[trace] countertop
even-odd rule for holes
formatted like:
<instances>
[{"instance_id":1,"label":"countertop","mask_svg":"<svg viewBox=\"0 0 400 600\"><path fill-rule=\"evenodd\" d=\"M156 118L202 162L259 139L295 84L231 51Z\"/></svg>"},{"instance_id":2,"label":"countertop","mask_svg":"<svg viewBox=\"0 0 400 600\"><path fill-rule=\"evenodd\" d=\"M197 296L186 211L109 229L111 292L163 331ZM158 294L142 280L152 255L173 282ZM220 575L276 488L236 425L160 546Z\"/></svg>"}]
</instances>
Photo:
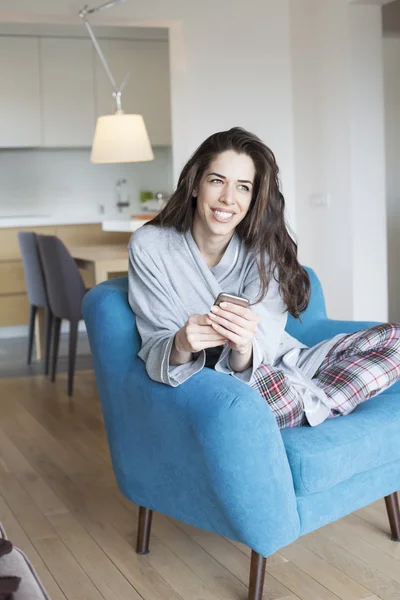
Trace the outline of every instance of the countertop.
<instances>
[{"instance_id":1,"label":"countertop","mask_svg":"<svg viewBox=\"0 0 400 600\"><path fill-rule=\"evenodd\" d=\"M139 219L111 220L107 220L102 222L102 227L103 231L131 232L134 232L151 219L152 217L148 219Z\"/></svg>"},{"instance_id":2,"label":"countertop","mask_svg":"<svg viewBox=\"0 0 400 600\"><path fill-rule=\"evenodd\" d=\"M152 218L152 216L147 219L131 219L127 216L123 218L119 218L114 216L106 216L89 214L83 215L16 215L4 217L0 217L0 228L20 228L31 227L91 224L102 224L102 230L108 231L133 232L146 222Z\"/></svg>"},{"instance_id":3,"label":"countertop","mask_svg":"<svg viewBox=\"0 0 400 600\"><path fill-rule=\"evenodd\" d=\"M20 215L22 216L14 215L16 216L4 217L0 217L0 228L31 227L64 225L85 224L102 223L102 219L101 215L79 215L75 216L71 215Z\"/></svg>"}]
</instances>

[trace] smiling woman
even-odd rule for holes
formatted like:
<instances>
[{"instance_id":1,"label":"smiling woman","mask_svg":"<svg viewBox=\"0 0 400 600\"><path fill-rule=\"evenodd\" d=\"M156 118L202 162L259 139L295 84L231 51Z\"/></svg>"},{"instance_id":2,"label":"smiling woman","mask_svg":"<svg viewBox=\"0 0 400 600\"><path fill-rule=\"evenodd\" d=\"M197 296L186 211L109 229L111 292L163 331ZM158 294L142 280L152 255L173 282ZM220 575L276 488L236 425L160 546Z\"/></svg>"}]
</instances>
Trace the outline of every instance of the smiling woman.
<instances>
[{"instance_id":1,"label":"smiling woman","mask_svg":"<svg viewBox=\"0 0 400 600\"><path fill-rule=\"evenodd\" d=\"M209 167L201 178L199 184L193 191L192 196L197 199L196 208L193 224L193 235L209 267L215 266L219 261L238 224L244 219L250 207L255 176L255 168L253 160L247 154L239 154L232 150L228 150L216 156L210 163Z\"/></svg>"},{"instance_id":2,"label":"smiling woman","mask_svg":"<svg viewBox=\"0 0 400 600\"><path fill-rule=\"evenodd\" d=\"M381 330L366 330L352 336L341 333L310 348L287 333L285 329L289 312L297 319L309 303L310 283L308 273L298 262L296 244L289 234L285 222L285 202L279 188L278 169L273 152L255 135L238 127L212 135L202 143L183 168L176 190L161 214L132 235L129 250L129 299L142 341L140 356L145 362L150 378L177 387L206 366L239 379L257 390L268 403L280 428L308 424L317 425L327 418L350 412L361 402L393 384L400 376L400 325L388 324ZM234 301L215 303L221 292L248 299L249 305L238 306ZM362 366L355 361L359 349ZM377 352L381 354L376 365Z\"/></svg>"},{"instance_id":3,"label":"smiling woman","mask_svg":"<svg viewBox=\"0 0 400 600\"><path fill-rule=\"evenodd\" d=\"M180 175L176 191L172 194L166 206L150 224L166 227L173 227L180 233L194 228L194 222L199 216L197 197L208 173L211 179L207 185L216 186L218 199L213 207L221 210L233 212L240 211L242 218L237 220L235 231L243 243L256 254L259 265L259 275L261 283L259 300L265 296L275 268L280 270L280 287L289 312L296 317L307 308L310 285L307 273L297 261L297 245L287 231L284 212L285 208L284 198L279 188L279 169L272 151L256 135L236 126L229 131L216 133L205 140L187 162ZM239 208L239 192L232 201L229 197L235 183L237 191L241 190L250 201L246 211ZM217 253L221 256L227 241L224 233L219 232L220 239L216 247L208 249L216 261ZM224 202L225 189L228 193L228 199ZM196 239L196 243L201 243L201 239Z\"/></svg>"}]
</instances>

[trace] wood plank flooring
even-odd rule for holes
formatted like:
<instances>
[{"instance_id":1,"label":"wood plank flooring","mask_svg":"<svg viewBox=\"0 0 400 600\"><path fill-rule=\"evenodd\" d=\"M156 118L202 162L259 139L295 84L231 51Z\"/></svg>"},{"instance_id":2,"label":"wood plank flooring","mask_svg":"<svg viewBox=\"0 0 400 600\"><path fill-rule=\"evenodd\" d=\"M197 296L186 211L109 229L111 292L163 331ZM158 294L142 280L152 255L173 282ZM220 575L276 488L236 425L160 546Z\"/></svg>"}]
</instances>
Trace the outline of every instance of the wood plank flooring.
<instances>
[{"instance_id":1,"label":"wood plank flooring","mask_svg":"<svg viewBox=\"0 0 400 600\"><path fill-rule=\"evenodd\" d=\"M74 398L66 397L66 376L62 372L54 385L41 376L0 379L0 520L12 542L29 556L53 600L246 600L251 550L243 545L154 513L149 555L139 557L134 551L138 509L119 493L114 479L93 371L77 371ZM266 574L264 600L400 600L400 543L391 542L384 502L380 501L300 539L269 558Z\"/></svg>"},{"instance_id":2,"label":"wood plank flooring","mask_svg":"<svg viewBox=\"0 0 400 600\"><path fill-rule=\"evenodd\" d=\"M0 378L24 377L43 374L44 365L43 362L36 359L36 350L34 345L32 357L32 362L29 366L26 363L28 343L26 337L20 337L8 339L2 339L0 336ZM86 332L80 332L78 336L76 370L89 370L93 368L93 364ZM68 341L69 337L67 333L62 333L60 338L59 355L57 366L57 372L67 372L68 364Z\"/></svg>"}]
</instances>

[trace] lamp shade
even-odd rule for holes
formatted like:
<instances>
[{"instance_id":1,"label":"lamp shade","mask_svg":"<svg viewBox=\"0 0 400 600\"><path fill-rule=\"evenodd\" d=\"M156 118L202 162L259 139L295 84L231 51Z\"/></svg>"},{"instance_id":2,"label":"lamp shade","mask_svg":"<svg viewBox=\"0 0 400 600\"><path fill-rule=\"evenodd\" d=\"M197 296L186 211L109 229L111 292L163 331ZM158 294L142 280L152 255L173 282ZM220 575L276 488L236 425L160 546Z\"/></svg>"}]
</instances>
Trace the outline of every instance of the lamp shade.
<instances>
[{"instance_id":1,"label":"lamp shade","mask_svg":"<svg viewBox=\"0 0 400 600\"><path fill-rule=\"evenodd\" d=\"M116 163L150 161L154 159L154 156L142 114L125 114L121 111L111 115L101 116L97 120L91 155L91 163Z\"/></svg>"}]
</instances>

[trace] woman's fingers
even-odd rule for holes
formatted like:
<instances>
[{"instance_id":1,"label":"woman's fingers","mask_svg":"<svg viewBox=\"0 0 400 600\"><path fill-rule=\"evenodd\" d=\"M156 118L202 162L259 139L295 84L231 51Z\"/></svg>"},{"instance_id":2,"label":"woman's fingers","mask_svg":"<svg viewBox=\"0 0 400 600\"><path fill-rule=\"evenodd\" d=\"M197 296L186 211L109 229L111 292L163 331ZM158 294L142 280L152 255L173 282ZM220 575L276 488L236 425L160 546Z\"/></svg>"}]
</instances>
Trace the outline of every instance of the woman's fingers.
<instances>
[{"instance_id":1,"label":"woman's fingers","mask_svg":"<svg viewBox=\"0 0 400 600\"><path fill-rule=\"evenodd\" d=\"M215 331L212 326L212 322L210 318L209 323L209 325L200 326L196 325L188 326L187 329L188 336L195 338L201 336L215 335Z\"/></svg>"},{"instance_id":2,"label":"woman's fingers","mask_svg":"<svg viewBox=\"0 0 400 600\"><path fill-rule=\"evenodd\" d=\"M213 325L217 325L221 326L226 330L228 330L234 333L238 336L248 341L253 338L256 331L257 323L248 324L247 327L242 327L233 322L226 319L221 316L213 315L212 317Z\"/></svg>"},{"instance_id":3,"label":"woman's fingers","mask_svg":"<svg viewBox=\"0 0 400 600\"><path fill-rule=\"evenodd\" d=\"M223 339L222 335L217 333L213 328L209 328L212 329L212 333L208 334L199 334L195 336L193 336L193 339L204 341L211 340L209 341L219 340Z\"/></svg>"},{"instance_id":4,"label":"woman's fingers","mask_svg":"<svg viewBox=\"0 0 400 600\"><path fill-rule=\"evenodd\" d=\"M198 326L196 327L210 326L211 324L211 320L210 320L208 315L206 314L195 314L190 316L187 322L188 325L194 327Z\"/></svg>"},{"instance_id":5,"label":"woman's fingers","mask_svg":"<svg viewBox=\"0 0 400 600\"><path fill-rule=\"evenodd\" d=\"M230 305L241 311L241 314L229 310L225 310L220 307L212 307L211 311L208 316L214 322L219 323L237 333L240 331L236 327L255 333L258 325L259 317L248 309L242 307L238 307L234 305ZM228 323L235 325L237 327L229 326Z\"/></svg>"},{"instance_id":6,"label":"woman's fingers","mask_svg":"<svg viewBox=\"0 0 400 600\"><path fill-rule=\"evenodd\" d=\"M212 319L213 325L219 325L237 334L237 335L241 335L245 330L244 328L229 320L221 316L212 314L211 312L210 317Z\"/></svg>"},{"instance_id":7,"label":"woman's fingers","mask_svg":"<svg viewBox=\"0 0 400 600\"><path fill-rule=\"evenodd\" d=\"M185 330L185 334L188 345L192 352L197 352L201 350L220 346L229 343L230 346L239 350L250 345L256 331L258 320L258 316L243 308L234 306L239 310L236 313L230 312L219 307L212 307L217 309L216 314L213 312L203 315L196 314L190 316L186 324ZM246 319L238 314L240 312L246 316L246 310L250 315L251 319Z\"/></svg>"},{"instance_id":8,"label":"woman's fingers","mask_svg":"<svg viewBox=\"0 0 400 600\"><path fill-rule=\"evenodd\" d=\"M246 345L247 344L249 340L244 340L243 337L238 335L230 330L225 328L222 326L215 323L213 323L213 327L215 328L217 332L222 334L224 337L238 346Z\"/></svg>"},{"instance_id":9,"label":"woman's fingers","mask_svg":"<svg viewBox=\"0 0 400 600\"><path fill-rule=\"evenodd\" d=\"M221 333L217 332L211 325L200 326L191 324L188 328L186 333L188 342L191 348L196 348L196 351L225 344L226 340Z\"/></svg>"},{"instance_id":10,"label":"woman's fingers","mask_svg":"<svg viewBox=\"0 0 400 600\"><path fill-rule=\"evenodd\" d=\"M223 302L218 306L213 306L211 310L213 313L215 308L220 312L221 311L230 313L239 317L247 321L259 323L259 316L248 308L245 308L232 303Z\"/></svg>"}]
</instances>

